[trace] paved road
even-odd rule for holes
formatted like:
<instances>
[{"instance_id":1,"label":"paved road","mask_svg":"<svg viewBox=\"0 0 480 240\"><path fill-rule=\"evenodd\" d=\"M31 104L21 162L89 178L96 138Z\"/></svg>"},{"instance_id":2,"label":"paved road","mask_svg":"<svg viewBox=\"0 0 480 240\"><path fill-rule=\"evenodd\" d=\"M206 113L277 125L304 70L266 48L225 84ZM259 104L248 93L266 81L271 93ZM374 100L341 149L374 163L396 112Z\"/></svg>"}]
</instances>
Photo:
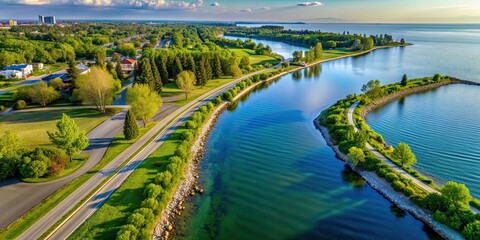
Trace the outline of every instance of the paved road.
<instances>
[{"instance_id":1,"label":"paved road","mask_svg":"<svg viewBox=\"0 0 480 240\"><path fill-rule=\"evenodd\" d=\"M74 173L63 178L48 182L42 183L27 183L14 179L4 181L0 183L0 213L0 228L3 229L15 220L23 215L46 198L63 186L77 177L85 173L98 163L103 157L111 142L123 129L124 118L126 110L123 110L122 112L105 121L87 134L87 136L90 140L90 145L83 153L90 155L89 160L79 169ZM170 104L165 104L158 114L153 118L158 120L171 113L178 107Z\"/></svg>"},{"instance_id":2,"label":"paved road","mask_svg":"<svg viewBox=\"0 0 480 240\"><path fill-rule=\"evenodd\" d=\"M98 209L119 187L138 165L159 147L160 147L173 131L185 121L196 109L207 101L213 99L224 91L231 88L238 82L259 72L256 72L237 79L223 86L218 87L208 92L176 110L162 120L153 128L140 139L122 153L109 164L100 172L74 192L61 203L20 236L19 239L33 239L43 234L67 212L74 206L89 194L91 190L100 185L112 172L117 167L129 158L147 142L151 137L155 136L154 141L144 148L136 155L132 158L128 164L115 175L105 184L87 201L72 215L50 236L50 239L65 239ZM158 133L164 126L165 129ZM268 69L260 71L261 72L268 70Z\"/></svg>"}]
</instances>

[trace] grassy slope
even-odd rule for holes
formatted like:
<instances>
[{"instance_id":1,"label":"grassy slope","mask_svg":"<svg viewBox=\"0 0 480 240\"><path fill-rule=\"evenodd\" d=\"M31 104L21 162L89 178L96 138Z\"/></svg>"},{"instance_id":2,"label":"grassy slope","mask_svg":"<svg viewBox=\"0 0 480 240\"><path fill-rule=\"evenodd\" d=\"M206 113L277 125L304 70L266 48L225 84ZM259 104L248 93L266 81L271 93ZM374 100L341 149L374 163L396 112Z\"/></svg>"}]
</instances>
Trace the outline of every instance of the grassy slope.
<instances>
[{"instance_id":1,"label":"grassy slope","mask_svg":"<svg viewBox=\"0 0 480 240\"><path fill-rule=\"evenodd\" d=\"M274 65L278 64L280 61L270 56L264 55L257 55L254 50L247 49L241 48L230 48L230 50L239 56L247 56L250 58L250 62L253 66L266 64L267 63Z\"/></svg>"},{"instance_id":2,"label":"grassy slope","mask_svg":"<svg viewBox=\"0 0 480 240\"><path fill-rule=\"evenodd\" d=\"M110 115L101 113L95 110L89 109L71 109L69 110L58 110L50 111L15 113L2 116L0 120L0 129L7 129L12 130L18 134L23 141L24 145L28 147L33 147L41 145L50 145L46 131L54 132L56 129L55 122L61 118L63 112L75 120L81 130L88 132L107 119Z\"/></svg>"},{"instance_id":3,"label":"grassy slope","mask_svg":"<svg viewBox=\"0 0 480 240\"><path fill-rule=\"evenodd\" d=\"M144 199L143 194L144 187L153 180L156 174L164 170L168 160L174 153L177 147L181 143L180 137L185 128L179 128L151 155L133 172L121 186L107 201L103 206L78 229L68 239L115 239L117 233L120 227L125 223L131 212L139 207L141 203Z\"/></svg>"},{"instance_id":4,"label":"grassy slope","mask_svg":"<svg viewBox=\"0 0 480 240\"><path fill-rule=\"evenodd\" d=\"M125 140L122 132L113 140L113 141L110 147L107 151L103 159L93 168L85 174L72 181L35 207L25 215L10 225L9 228L5 229L0 232L0 239L13 239L17 237L26 230L39 219L48 212L85 182L98 172L122 152L137 140ZM147 125L147 128L141 128L140 130L138 139L151 129L156 123L153 122Z\"/></svg>"}]
</instances>

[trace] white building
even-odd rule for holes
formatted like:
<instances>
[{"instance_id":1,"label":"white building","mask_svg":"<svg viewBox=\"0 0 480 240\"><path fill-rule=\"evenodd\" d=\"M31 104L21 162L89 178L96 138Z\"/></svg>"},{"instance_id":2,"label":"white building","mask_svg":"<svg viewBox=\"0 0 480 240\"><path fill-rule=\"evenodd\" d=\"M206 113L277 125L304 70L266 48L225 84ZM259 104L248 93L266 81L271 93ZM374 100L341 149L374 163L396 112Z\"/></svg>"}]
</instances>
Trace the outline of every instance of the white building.
<instances>
[{"instance_id":1,"label":"white building","mask_svg":"<svg viewBox=\"0 0 480 240\"><path fill-rule=\"evenodd\" d=\"M15 70L0 70L0 75L3 75L6 79L21 78L22 78L23 75L21 71Z\"/></svg>"},{"instance_id":2,"label":"white building","mask_svg":"<svg viewBox=\"0 0 480 240\"><path fill-rule=\"evenodd\" d=\"M14 64L16 65L12 65L4 67L1 71L8 71L10 70L17 71L21 72L21 76L18 78L27 78L33 71L33 66L30 64ZM18 76L20 76L16 73L13 75ZM10 72L8 73L12 73L14 72Z\"/></svg>"}]
</instances>

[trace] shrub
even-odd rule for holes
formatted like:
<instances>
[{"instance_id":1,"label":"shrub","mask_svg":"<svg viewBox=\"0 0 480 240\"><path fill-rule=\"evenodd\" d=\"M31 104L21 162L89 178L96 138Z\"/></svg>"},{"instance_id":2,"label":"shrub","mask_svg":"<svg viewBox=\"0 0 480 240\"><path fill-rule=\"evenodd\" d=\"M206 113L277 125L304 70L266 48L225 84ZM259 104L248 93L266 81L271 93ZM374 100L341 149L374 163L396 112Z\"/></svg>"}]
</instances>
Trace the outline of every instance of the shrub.
<instances>
[{"instance_id":1,"label":"shrub","mask_svg":"<svg viewBox=\"0 0 480 240\"><path fill-rule=\"evenodd\" d=\"M402 192L405 187L405 184L402 182L398 180L397 180L393 182L392 185L392 186L395 190L400 192L401 190Z\"/></svg>"},{"instance_id":2,"label":"shrub","mask_svg":"<svg viewBox=\"0 0 480 240\"><path fill-rule=\"evenodd\" d=\"M138 234L139 234L139 230L133 225L131 224L127 224L129 225L123 225L120 229L117 234L117 240L127 240L136 239Z\"/></svg>"},{"instance_id":3,"label":"shrub","mask_svg":"<svg viewBox=\"0 0 480 240\"><path fill-rule=\"evenodd\" d=\"M393 182L398 180L399 178L397 174L392 172L390 173L389 173L385 175L385 179L389 182Z\"/></svg>"},{"instance_id":4,"label":"shrub","mask_svg":"<svg viewBox=\"0 0 480 240\"><path fill-rule=\"evenodd\" d=\"M200 112L204 114L206 114L210 112L208 107L206 106L201 106L199 109Z\"/></svg>"},{"instance_id":5,"label":"shrub","mask_svg":"<svg viewBox=\"0 0 480 240\"><path fill-rule=\"evenodd\" d=\"M206 105L206 106L208 109L210 113L213 109L214 111L215 106L212 102L208 102Z\"/></svg>"},{"instance_id":6,"label":"shrub","mask_svg":"<svg viewBox=\"0 0 480 240\"><path fill-rule=\"evenodd\" d=\"M26 102L23 100L18 100L14 106L13 108L16 110L21 110L26 108L27 106Z\"/></svg>"},{"instance_id":7,"label":"shrub","mask_svg":"<svg viewBox=\"0 0 480 240\"><path fill-rule=\"evenodd\" d=\"M185 125L187 129L197 129L198 126L197 123L191 120L187 120L189 121L186 121Z\"/></svg>"},{"instance_id":8,"label":"shrub","mask_svg":"<svg viewBox=\"0 0 480 240\"><path fill-rule=\"evenodd\" d=\"M223 95L223 99L228 101L232 101L233 100L233 96L231 92L230 91L226 91Z\"/></svg>"},{"instance_id":9,"label":"shrub","mask_svg":"<svg viewBox=\"0 0 480 240\"><path fill-rule=\"evenodd\" d=\"M412 188L408 186L403 189L403 193L407 196L411 196L411 195L415 194L415 190Z\"/></svg>"},{"instance_id":10,"label":"shrub","mask_svg":"<svg viewBox=\"0 0 480 240\"><path fill-rule=\"evenodd\" d=\"M222 97L221 96L217 96L214 100L215 105L217 105L217 106L221 104L223 101Z\"/></svg>"},{"instance_id":11,"label":"shrub","mask_svg":"<svg viewBox=\"0 0 480 240\"><path fill-rule=\"evenodd\" d=\"M421 202L421 206L434 212L438 210L443 212L447 210L450 204L447 198L437 193L429 193Z\"/></svg>"},{"instance_id":12,"label":"shrub","mask_svg":"<svg viewBox=\"0 0 480 240\"><path fill-rule=\"evenodd\" d=\"M162 186L152 183L151 183L144 189L143 194L145 198L155 198L161 193L163 189Z\"/></svg>"},{"instance_id":13,"label":"shrub","mask_svg":"<svg viewBox=\"0 0 480 240\"><path fill-rule=\"evenodd\" d=\"M47 171L47 166L44 161L35 160L33 161L32 161L21 166L20 171L23 177L31 178L35 178L42 177Z\"/></svg>"},{"instance_id":14,"label":"shrub","mask_svg":"<svg viewBox=\"0 0 480 240\"><path fill-rule=\"evenodd\" d=\"M464 228L463 234L467 240L473 240L480 239L480 221L476 220L466 225L465 230Z\"/></svg>"},{"instance_id":15,"label":"shrub","mask_svg":"<svg viewBox=\"0 0 480 240\"><path fill-rule=\"evenodd\" d=\"M164 171L156 175L154 182L159 185L160 185L164 188L166 188L171 184L173 177L172 173L168 171Z\"/></svg>"},{"instance_id":16,"label":"shrub","mask_svg":"<svg viewBox=\"0 0 480 240\"><path fill-rule=\"evenodd\" d=\"M369 171L373 171L377 169L379 164L380 162L381 164L381 160L374 156L369 156L367 155L366 159L365 157L365 161L362 165L362 168Z\"/></svg>"},{"instance_id":17,"label":"shrub","mask_svg":"<svg viewBox=\"0 0 480 240\"><path fill-rule=\"evenodd\" d=\"M186 131L182 133L182 140L189 142L193 142L195 138L195 134L191 131Z\"/></svg>"}]
</instances>

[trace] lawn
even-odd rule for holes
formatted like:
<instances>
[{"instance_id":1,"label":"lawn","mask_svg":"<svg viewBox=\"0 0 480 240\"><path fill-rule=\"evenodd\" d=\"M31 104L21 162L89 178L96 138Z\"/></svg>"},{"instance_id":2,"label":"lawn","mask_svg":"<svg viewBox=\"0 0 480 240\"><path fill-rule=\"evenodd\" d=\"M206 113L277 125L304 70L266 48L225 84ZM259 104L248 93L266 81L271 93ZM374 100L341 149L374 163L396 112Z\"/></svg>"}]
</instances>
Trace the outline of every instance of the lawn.
<instances>
[{"instance_id":1,"label":"lawn","mask_svg":"<svg viewBox=\"0 0 480 240\"><path fill-rule=\"evenodd\" d=\"M206 85L202 87L195 86L193 91L189 94L189 99L185 99L183 91L179 89L178 88L175 84L176 83L169 83L163 86L162 93L162 97L169 97L177 95L181 95L182 97L177 101L173 102L174 104L179 105L181 106L198 97L215 88L234 80L234 78L229 78L213 79L208 81Z\"/></svg>"},{"instance_id":2,"label":"lawn","mask_svg":"<svg viewBox=\"0 0 480 240\"><path fill-rule=\"evenodd\" d=\"M273 57L265 55L257 55L254 50L247 49L241 48L230 48L229 50L233 51L233 52L239 56L243 57L244 56L248 56L250 59L250 64L254 66L259 65L263 65L268 63L272 65L276 65L281 61Z\"/></svg>"},{"instance_id":3,"label":"lawn","mask_svg":"<svg viewBox=\"0 0 480 240\"><path fill-rule=\"evenodd\" d=\"M17 133L22 140L24 146L31 147L50 145L50 143L46 131L56 131L56 120L60 120L63 112L74 119L80 129L89 132L99 124L109 118L110 115L101 113L92 109L70 109L68 110L38 111L39 112L21 112L9 114L0 117L0 129L11 130Z\"/></svg>"},{"instance_id":4,"label":"lawn","mask_svg":"<svg viewBox=\"0 0 480 240\"><path fill-rule=\"evenodd\" d=\"M97 211L78 229L67 239L115 239L118 231L121 226L126 223L127 219L134 210L140 207L141 203L144 199L143 195L143 191L146 185L151 182L157 173L164 171L169 158L173 155L178 146L181 142L181 136L184 130L183 126L176 130L168 139L135 170L112 196L107 201L101 208Z\"/></svg>"},{"instance_id":5,"label":"lawn","mask_svg":"<svg viewBox=\"0 0 480 240\"><path fill-rule=\"evenodd\" d=\"M138 139L140 138L154 126L156 125L156 122L150 122L146 128L140 128L138 137L134 140L125 140L122 132L113 140L113 141L102 160L93 168L85 174L75 179L49 197L13 223L6 229L0 231L0 239L13 239L17 237L62 201L89 179L95 174L101 170L116 157Z\"/></svg>"}]
</instances>

